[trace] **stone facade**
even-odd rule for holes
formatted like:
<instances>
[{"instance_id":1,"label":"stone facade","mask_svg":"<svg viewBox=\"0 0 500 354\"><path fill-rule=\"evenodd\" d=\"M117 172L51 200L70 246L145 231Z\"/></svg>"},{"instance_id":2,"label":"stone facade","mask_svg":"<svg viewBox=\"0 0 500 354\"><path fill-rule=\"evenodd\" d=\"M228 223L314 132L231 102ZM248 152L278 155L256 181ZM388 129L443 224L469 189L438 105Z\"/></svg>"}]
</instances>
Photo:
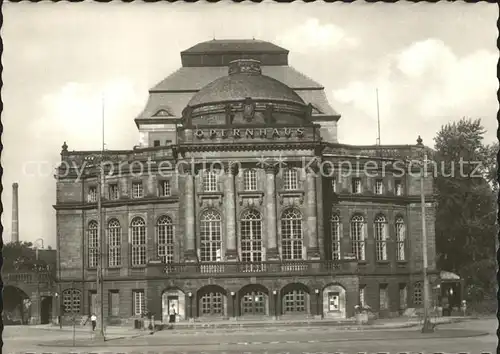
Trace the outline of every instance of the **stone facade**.
<instances>
[{"instance_id":1,"label":"stone facade","mask_svg":"<svg viewBox=\"0 0 500 354\"><path fill-rule=\"evenodd\" d=\"M413 306L413 285L422 279L420 180L404 163L408 158L419 158L423 145L358 147L338 144L325 134L325 127L335 127L339 116L332 116L329 124L316 124L311 103L303 102L288 86L273 82L272 99L265 97L268 79L262 79L259 64L252 60L247 71L245 61L240 61L224 79L235 92L212 92L209 88L226 86L214 82L196 94L176 122L175 144L141 147L130 151L76 152L63 147L57 185L58 277L67 313L74 298L67 295L72 288L79 298L79 313L86 314L95 311L96 255L102 249L104 314L110 323L125 323L147 309L165 321L171 304L176 308L179 319L205 318L316 316L342 318L353 316L354 306L362 301L386 316L397 314L402 308ZM92 155L103 157L105 173L102 199L103 221L95 231L90 225L100 220L95 192L98 187L98 167L87 162ZM434 208L431 203L426 210L429 274L435 274ZM426 202L432 203L432 177L424 179ZM154 124L169 124L155 117ZM210 167L215 167L217 172L210 174Z\"/></svg>"}]
</instances>

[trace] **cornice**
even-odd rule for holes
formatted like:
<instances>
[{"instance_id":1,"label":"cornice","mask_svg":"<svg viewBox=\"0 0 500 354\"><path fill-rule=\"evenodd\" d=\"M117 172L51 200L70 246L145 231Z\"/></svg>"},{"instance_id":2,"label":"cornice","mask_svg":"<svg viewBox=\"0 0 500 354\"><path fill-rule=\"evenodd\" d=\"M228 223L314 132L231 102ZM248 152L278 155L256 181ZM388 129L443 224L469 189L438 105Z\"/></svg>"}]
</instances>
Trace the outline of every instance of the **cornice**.
<instances>
[{"instance_id":1,"label":"cornice","mask_svg":"<svg viewBox=\"0 0 500 354\"><path fill-rule=\"evenodd\" d=\"M372 194L374 195L360 194L339 193L335 193L333 198L339 201L345 201L368 202L376 202L397 204L404 205L415 203L421 203L420 195L411 196L407 195L402 196L380 195ZM425 199L426 203L431 203L435 202L435 196L426 196Z\"/></svg>"},{"instance_id":2,"label":"cornice","mask_svg":"<svg viewBox=\"0 0 500 354\"><path fill-rule=\"evenodd\" d=\"M132 199L122 199L110 201L102 201L102 208L112 208L124 206L138 205L155 204L171 204L179 202L179 196L171 196L169 197L151 197ZM90 210L97 209L97 203L82 203L59 203L52 206L56 210Z\"/></svg>"}]
</instances>

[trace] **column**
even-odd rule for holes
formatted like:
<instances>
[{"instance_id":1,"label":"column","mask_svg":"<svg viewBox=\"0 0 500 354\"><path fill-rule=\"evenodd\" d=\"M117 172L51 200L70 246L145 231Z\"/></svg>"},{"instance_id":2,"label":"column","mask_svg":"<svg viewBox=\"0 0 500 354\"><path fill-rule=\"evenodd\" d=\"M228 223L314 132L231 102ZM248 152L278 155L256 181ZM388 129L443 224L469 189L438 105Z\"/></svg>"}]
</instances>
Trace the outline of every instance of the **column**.
<instances>
[{"instance_id":1,"label":"column","mask_svg":"<svg viewBox=\"0 0 500 354\"><path fill-rule=\"evenodd\" d=\"M307 251L309 259L319 259L318 234L317 235L316 197L316 176L314 171L307 171L306 178L305 214L306 218L307 228Z\"/></svg>"},{"instance_id":2,"label":"column","mask_svg":"<svg viewBox=\"0 0 500 354\"><path fill-rule=\"evenodd\" d=\"M238 257L236 242L236 224L235 217L236 209L235 202L234 177L237 173L237 166L230 163L225 166L224 187L225 220L226 248L226 259L229 261L236 261Z\"/></svg>"},{"instance_id":3,"label":"column","mask_svg":"<svg viewBox=\"0 0 500 354\"><path fill-rule=\"evenodd\" d=\"M267 260L273 260L279 259L278 249L277 244L277 234L276 205L276 197L275 182L276 168L274 166L266 168L266 186L265 203L265 207L267 230Z\"/></svg>"},{"instance_id":4,"label":"column","mask_svg":"<svg viewBox=\"0 0 500 354\"><path fill-rule=\"evenodd\" d=\"M194 182L192 172L188 169L184 171L185 176L184 201L184 208L185 236L185 250L184 252L186 261L191 262L196 261L195 236L194 198Z\"/></svg>"}]
</instances>

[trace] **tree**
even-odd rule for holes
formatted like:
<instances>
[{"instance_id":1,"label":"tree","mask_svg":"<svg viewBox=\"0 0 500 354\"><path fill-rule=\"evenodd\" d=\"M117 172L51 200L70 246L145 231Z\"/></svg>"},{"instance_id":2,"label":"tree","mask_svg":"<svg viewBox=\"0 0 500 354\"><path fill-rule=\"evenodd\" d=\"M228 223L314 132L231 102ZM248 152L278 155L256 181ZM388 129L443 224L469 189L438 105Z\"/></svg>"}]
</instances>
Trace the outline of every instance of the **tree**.
<instances>
[{"instance_id":1,"label":"tree","mask_svg":"<svg viewBox=\"0 0 500 354\"><path fill-rule=\"evenodd\" d=\"M21 271L29 271L37 269L46 268L47 265L45 261L36 259L36 252L31 242L9 242L11 243L4 244L2 248L3 264L2 268L4 272Z\"/></svg>"},{"instance_id":2,"label":"tree","mask_svg":"<svg viewBox=\"0 0 500 354\"><path fill-rule=\"evenodd\" d=\"M459 121L443 126L435 138L435 151L434 158L438 167L435 181L437 196L436 223L436 244L438 255L438 265L441 269L456 272L466 279L467 286L482 288L474 293L488 292L494 285L494 269L488 261L495 258L495 242L498 232L496 224L497 216L497 161L498 144L486 145L483 142L484 129L479 119L473 120L464 118Z\"/></svg>"}]
</instances>

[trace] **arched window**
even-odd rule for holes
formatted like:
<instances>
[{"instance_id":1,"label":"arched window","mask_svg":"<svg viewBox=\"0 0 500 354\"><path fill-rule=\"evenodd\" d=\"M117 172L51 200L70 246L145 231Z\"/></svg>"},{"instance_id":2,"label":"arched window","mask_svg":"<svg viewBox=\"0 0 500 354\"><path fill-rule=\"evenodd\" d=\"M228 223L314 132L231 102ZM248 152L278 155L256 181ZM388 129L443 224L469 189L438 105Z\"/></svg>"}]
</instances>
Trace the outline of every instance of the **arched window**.
<instances>
[{"instance_id":1,"label":"arched window","mask_svg":"<svg viewBox=\"0 0 500 354\"><path fill-rule=\"evenodd\" d=\"M255 210L247 210L242 215L240 223L241 225L241 252L242 262L262 262L262 218L260 213Z\"/></svg>"},{"instance_id":2,"label":"arched window","mask_svg":"<svg viewBox=\"0 0 500 354\"><path fill-rule=\"evenodd\" d=\"M133 267L142 266L146 266L146 225L144 219L137 217L132 220L131 225L131 262Z\"/></svg>"},{"instance_id":3,"label":"arched window","mask_svg":"<svg viewBox=\"0 0 500 354\"><path fill-rule=\"evenodd\" d=\"M208 170L204 170L202 175L203 181L203 190L206 192L215 192L219 189L217 188L219 171L215 170L211 170L207 169Z\"/></svg>"},{"instance_id":4,"label":"arched window","mask_svg":"<svg viewBox=\"0 0 500 354\"><path fill-rule=\"evenodd\" d=\"M292 290L284 294L283 299L283 309L285 314L292 313L305 313L307 308L306 305L306 294L304 290L300 289L295 289L297 290Z\"/></svg>"},{"instance_id":5,"label":"arched window","mask_svg":"<svg viewBox=\"0 0 500 354\"><path fill-rule=\"evenodd\" d=\"M380 215L375 218L374 223L375 232L376 254L376 261L383 261L387 260L387 223L386 218L382 215Z\"/></svg>"},{"instance_id":6,"label":"arched window","mask_svg":"<svg viewBox=\"0 0 500 354\"><path fill-rule=\"evenodd\" d=\"M302 259L303 238L302 231L302 216L299 210L293 209L289 209L282 214L281 223L282 251L282 256L284 260L289 260Z\"/></svg>"},{"instance_id":7,"label":"arched window","mask_svg":"<svg viewBox=\"0 0 500 354\"><path fill-rule=\"evenodd\" d=\"M108 263L109 267L117 267L121 265L121 227L119 221L115 219L111 219L108 224Z\"/></svg>"},{"instance_id":8,"label":"arched window","mask_svg":"<svg viewBox=\"0 0 500 354\"><path fill-rule=\"evenodd\" d=\"M207 210L202 215L200 219L200 257L202 262L221 261L221 217L219 213L213 210Z\"/></svg>"},{"instance_id":9,"label":"arched window","mask_svg":"<svg viewBox=\"0 0 500 354\"><path fill-rule=\"evenodd\" d=\"M298 189L298 173L296 169L293 169L289 168L284 171L284 177L283 175L284 181L284 189L287 190L294 190Z\"/></svg>"},{"instance_id":10,"label":"arched window","mask_svg":"<svg viewBox=\"0 0 500 354\"><path fill-rule=\"evenodd\" d=\"M88 268L96 268L98 265L98 223L95 221L90 221L88 227Z\"/></svg>"},{"instance_id":11,"label":"arched window","mask_svg":"<svg viewBox=\"0 0 500 354\"><path fill-rule=\"evenodd\" d=\"M223 294L219 292L210 292L202 295L200 299L201 311L201 315L223 315Z\"/></svg>"},{"instance_id":12,"label":"arched window","mask_svg":"<svg viewBox=\"0 0 500 354\"><path fill-rule=\"evenodd\" d=\"M172 219L167 216L161 216L158 220L156 225L157 237L157 253L164 263L169 263L173 262L174 245L173 224Z\"/></svg>"},{"instance_id":13,"label":"arched window","mask_svg":"<svg viewBox=\"0 0 500 354\"><path fill-rule=\"evenodd\" d=\"M67 289L63 291L62 295L63 309L64 313L80 313L81 307L81 294L80 290L74 289Z\"/></svg>"},{"instance_id":14,"label":"arched window","mask_svg":"<svg viewBox=\"0 0 500 354\"><path fill-rule=\"evenodd\" d=\"M350 228L350 236L352 248L352 252L358 260L365 260L365 245L364 224L364 220L362 216L356 215L351 219Z\"/></svg>"},{"instance_id":15,"label":"arched window","mask_svg":"<svg viewBox=\"0 0 500 354\"><path fill-rule=\"evenodd\" d=\"M340 220L339 216L334 214L332 216L330 221L331 225L331 233L332 253L332 260L339 260L340 258Z\"/></svg>"},{"instance_id":16,"label":"arched window","mask_svg":"<svg viewBox=\"0 0 500 354\"><path fill-rule=\"evenodd\" d=\"M243 174L244 186L244 190L247 191L256 191L257 189L257 174L255 169L246 169Z\"/></svg>"},{"instance_id":17,"label":"arched window","mask_svg":"<svg viewBox=\"0 0 500 354\"><path fill-rule=\"evenodd\" d=\"M397 253L397 260L402 261L406 260L405 259L405 247L406 233L404 221L402 217L398 217L395 222L396 230Z\"/></svg>"},{"instance_id":18,"label":"arched window","mask_svg":"<svg viewBox=\"0 0 500 354\"><path fill-rule=\"evenodd\" d=\"M423 301L423 287L421 282L418 282L414 284L413 295L413 304L417 306L418 306L422 305Z\"/></svg>"}]
</instances>

